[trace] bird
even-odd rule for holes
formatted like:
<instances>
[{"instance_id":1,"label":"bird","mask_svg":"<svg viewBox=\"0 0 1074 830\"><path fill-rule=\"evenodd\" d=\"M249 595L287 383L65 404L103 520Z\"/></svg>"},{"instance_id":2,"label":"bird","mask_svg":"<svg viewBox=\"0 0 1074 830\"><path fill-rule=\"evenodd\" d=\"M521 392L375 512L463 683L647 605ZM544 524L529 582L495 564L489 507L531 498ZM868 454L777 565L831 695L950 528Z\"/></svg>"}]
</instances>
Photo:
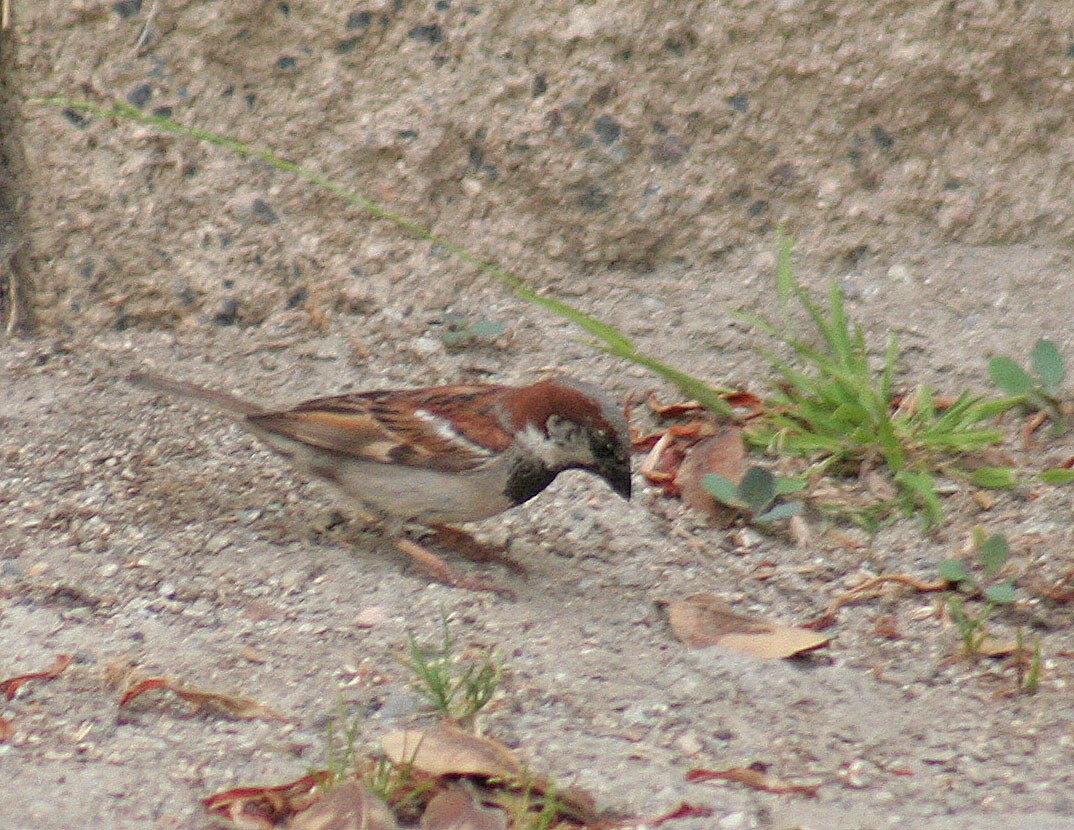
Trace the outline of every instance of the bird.
<instances>
[{"instance_id":1,"label":"bird","mask_svg":"<svg viewBox=\"0 0 1074 830\"><path fill-rule=\"evenodd\" d=\"M395 545L445 583L462 588L510 593L482 580L466 577L430 550L405 537L405 528L414 524L430 528L441 541L487 559L489 554L465 532L451 526L486 519L529 501L545 489L564 470L579 469L601 477L621 498L631 499L631 438L624 413L602 389L567 376L556 376L528 385L464 384L405 389L383 389L316 398L291 407L277 408L252 402L229 393L139 370L127 376L128 381L143 389L160 392L208 406L232 418L305 475L329 483L366 519L378 524Z\"/></svg>"}]
</instances>

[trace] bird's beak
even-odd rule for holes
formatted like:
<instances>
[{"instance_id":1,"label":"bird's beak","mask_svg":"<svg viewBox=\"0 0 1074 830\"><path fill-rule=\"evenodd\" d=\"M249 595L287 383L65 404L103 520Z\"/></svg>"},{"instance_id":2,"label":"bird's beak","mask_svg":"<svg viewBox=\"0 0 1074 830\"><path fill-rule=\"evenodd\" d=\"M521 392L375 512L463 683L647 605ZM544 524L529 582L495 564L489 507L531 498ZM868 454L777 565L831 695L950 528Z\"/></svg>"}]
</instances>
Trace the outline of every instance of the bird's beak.
<instances>
[{"instance_id":1,"label":"bird's beak","mask_svg":"<svg viewBox=\"0 0 1074 830\"><path fill-rule=\"evenodd\" d=\"M605 469L601 471L601 475L616 493L628 501L631 497L632 490L630 461L628 457L625 462L609 464Z\"/></svg>"}]
</instances>

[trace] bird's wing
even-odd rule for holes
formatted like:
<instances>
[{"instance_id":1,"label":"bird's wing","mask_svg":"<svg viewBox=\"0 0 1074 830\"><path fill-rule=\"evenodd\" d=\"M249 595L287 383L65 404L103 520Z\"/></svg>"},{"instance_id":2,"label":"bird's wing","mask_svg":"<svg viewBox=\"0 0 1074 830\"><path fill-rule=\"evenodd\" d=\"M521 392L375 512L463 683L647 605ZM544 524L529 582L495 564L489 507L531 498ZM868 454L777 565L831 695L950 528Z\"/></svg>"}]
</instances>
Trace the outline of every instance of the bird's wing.
<instances>
[{"instance_id":1,"label":"bird's wing","mask_svg":"<svg viewBox=\"0 0 1074 830\"><path fill-rule=\"evenodd\" d=\"M249 415L247 420L254 427L309 446L372 462L397 464L448 472L461 472L479 467L511 444L513 437L503 426L499 406L505 387L481 385L371 392L316 399L287 410Z\"/></svg>"}]
</instances>

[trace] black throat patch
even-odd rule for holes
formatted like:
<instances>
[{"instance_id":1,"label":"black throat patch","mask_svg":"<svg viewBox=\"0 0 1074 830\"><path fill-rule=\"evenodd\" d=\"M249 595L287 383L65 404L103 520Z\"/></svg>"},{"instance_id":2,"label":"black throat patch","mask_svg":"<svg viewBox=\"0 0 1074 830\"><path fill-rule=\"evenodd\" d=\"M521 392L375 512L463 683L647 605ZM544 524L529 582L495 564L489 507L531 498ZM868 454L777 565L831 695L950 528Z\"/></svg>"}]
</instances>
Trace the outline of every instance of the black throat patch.
<instances>
[{"instance_id":1,"label":"black throat patch","mask_svg":"<svg viewBox=\"0 0 1074 830\"><path fill-rule=\"evenodd\" d=\"M547 487L555 478L558 473L538 461L531 459L520 459L513 465L508 478L505 494L514 504L518 505L531 499Z\"/></svg>"}]
</instances>

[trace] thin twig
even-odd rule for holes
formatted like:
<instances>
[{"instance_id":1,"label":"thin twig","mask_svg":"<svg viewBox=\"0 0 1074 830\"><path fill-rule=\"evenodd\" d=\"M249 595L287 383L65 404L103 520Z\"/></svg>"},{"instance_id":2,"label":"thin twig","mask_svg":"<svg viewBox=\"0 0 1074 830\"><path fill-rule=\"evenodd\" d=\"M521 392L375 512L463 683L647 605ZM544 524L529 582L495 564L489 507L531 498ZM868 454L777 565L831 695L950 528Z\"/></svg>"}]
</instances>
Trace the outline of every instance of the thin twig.
<instances>
[{"instance_id":1,"label":"thin twig","mask_svg":"<svg viewBox=\"0 0 1074 830\"><path fill-rule=\"evenodd\" d=\"M0 31L5 31L9 29L11 25L11 9L10 0L0 0Z\"/></svg>"},{"instance_id":2,"label":"thin twig","mask_svg":"<svg viewBox=\"0 0 1074 830\"><path fill-rule=\"evenodd\" d=\"M864 598L881 585L892 582L905 585L919 592L936 592L944 590L949 586L948 581L943 579L932 582L926 581L908 574L884 574L869 579L833 600L828 606L825 612L825 616L833 615L839 608L856 600Z\"/></svg>"}]
</instances>

